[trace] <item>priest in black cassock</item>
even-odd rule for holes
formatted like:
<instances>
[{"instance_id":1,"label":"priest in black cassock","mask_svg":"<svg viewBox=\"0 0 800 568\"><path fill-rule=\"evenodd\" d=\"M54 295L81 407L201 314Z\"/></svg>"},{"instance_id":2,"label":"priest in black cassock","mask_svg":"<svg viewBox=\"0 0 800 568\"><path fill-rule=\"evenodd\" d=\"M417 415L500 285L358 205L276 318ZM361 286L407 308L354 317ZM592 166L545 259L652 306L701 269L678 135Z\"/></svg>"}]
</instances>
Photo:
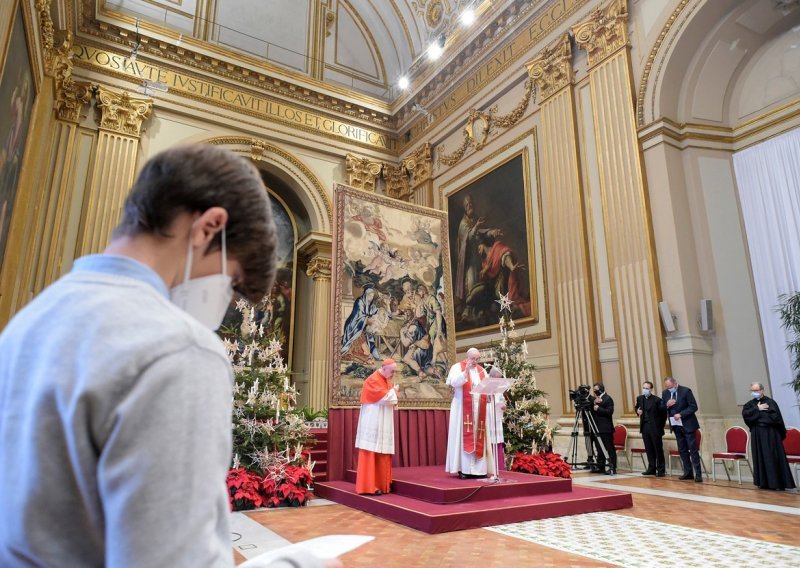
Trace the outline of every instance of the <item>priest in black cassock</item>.
<instances>
[{"instance_id":1,"label":"priest in black cassock","mask_svg":"<svg viewBox=\"0 0 800 568\"><path fill-rule=\"evenodd\" d=\"M775 401L764 395L764 386L760 383L752 383L751 388L752 399L745 404L742 411L743 418L750 431L754 484L763 489L783 490L794 488L795 484L785 453L782 441L786 436L786 429L779 407Z\"/></svg>"}]
</instances>

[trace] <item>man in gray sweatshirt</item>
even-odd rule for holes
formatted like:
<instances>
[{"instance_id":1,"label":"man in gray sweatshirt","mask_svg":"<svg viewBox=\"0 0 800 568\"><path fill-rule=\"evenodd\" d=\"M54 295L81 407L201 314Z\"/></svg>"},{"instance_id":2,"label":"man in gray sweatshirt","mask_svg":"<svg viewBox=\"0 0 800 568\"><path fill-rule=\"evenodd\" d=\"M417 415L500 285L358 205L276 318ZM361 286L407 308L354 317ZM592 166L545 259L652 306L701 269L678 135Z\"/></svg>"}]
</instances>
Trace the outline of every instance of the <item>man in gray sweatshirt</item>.
<instances>
[{"instance_id":1,"label":"man in gray sweatshirt","mask_svg":"<svg viewBox=\"0 0 800 568\"><path fill-rule=\"evenodd\" d=\"M226 478L231 453L232 368L216 333L234 290L252 301L260 300L270 288L275 274L276 231L263 182L256 168L243 158L216 147L195 145L176 148L155 156L144 167L127 198L121 220L105 252L76 260L72 271L50 286L14 317L0 338L0 566L233 566Z\"/></svg>"}]
</instances>

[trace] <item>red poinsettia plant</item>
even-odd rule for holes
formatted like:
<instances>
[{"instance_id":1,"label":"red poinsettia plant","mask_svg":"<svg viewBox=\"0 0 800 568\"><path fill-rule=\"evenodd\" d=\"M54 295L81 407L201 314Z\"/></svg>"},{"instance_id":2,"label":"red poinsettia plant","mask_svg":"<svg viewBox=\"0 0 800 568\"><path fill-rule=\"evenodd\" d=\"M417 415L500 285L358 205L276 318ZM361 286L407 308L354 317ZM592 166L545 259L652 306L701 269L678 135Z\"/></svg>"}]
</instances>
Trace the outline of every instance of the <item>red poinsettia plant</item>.
<instances>
[{"instance_id":1,"label":"red poinsettia plant","mask_svg":"<svg viewBox=\"0 0 800 568\"><path fill-rule=\"evenodd\" d=\"M511 471L527 473L545 476L567 478L571 478L571 469L561 455L549 451L536 454L528 454L519 452L514 455L511 465Z\"/></svg>"},{"instance_id":2,"label":"red poinsettia plant","mask_svg":"<svg viewBox=\"0 0 800 568\"><path fill-rule=\"evenodd\" d=\"M311 494L310 488L313 483L312 475L306 467L287 465L283 467L274 466L270 468L262 475L256 472L242 468L228 470L227 483L232 511L249 510L263 506L270 507L288 506L292 507L303 506L310 500Z\"/></svg>"}]
</instances>

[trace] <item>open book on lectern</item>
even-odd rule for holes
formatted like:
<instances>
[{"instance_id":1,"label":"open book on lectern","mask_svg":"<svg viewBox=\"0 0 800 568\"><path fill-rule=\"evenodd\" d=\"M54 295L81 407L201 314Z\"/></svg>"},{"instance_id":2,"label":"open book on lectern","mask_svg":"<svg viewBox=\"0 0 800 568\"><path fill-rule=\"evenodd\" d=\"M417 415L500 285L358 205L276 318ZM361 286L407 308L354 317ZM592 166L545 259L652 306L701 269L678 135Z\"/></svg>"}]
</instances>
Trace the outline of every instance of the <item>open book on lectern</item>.
<instances>
[{"instance_id":1,"label":"open book on lectern","mask_svg":"<svg viewBox=\"0 0 800 568\"><path fill-rule=\"evenodd\" d=\"M488 377L472 388L471 394L476 395L499 395L504 393L512 386L516 379L501 377Z\"/></svg>"}]
</instances>

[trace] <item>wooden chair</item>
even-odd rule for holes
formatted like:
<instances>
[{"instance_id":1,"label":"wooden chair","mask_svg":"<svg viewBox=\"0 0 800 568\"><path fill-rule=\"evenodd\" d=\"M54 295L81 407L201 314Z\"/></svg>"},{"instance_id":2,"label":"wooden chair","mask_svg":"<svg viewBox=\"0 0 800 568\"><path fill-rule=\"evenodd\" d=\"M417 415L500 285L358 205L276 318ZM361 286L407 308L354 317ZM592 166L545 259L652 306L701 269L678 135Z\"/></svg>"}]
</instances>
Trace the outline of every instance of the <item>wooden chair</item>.
<instances>
[{"instance_id":1,"label":"wooden chair","mask_svg":"<svg viewBox=\"0 0 800 568\"><path fill-rule=\"evenodd\" d=\"M632 466L631 459L627 451L627 444L628 432L626 427L621 424L617 424L614 429L613 440L615 451L618 455L621 451L624 455L628 464L630 471L633 471Z\"/></svg>"},{"instance_id":2,"label":"wooden chair","mask_svg":"<svg viewBox=\"0 0 800 568\"><path fill-rule=\"evenodd\" d=\"M703 471L707 475L708 473L702 457L702 451L701 446L702 436L701 429L697 429L695 432L696 444L698 450L698 454L701 462L701 467ZM670 450L668 457L669 475L672 476L672 460L677 457L680 461L680 452L676 449L674 450Z\"/></svg>"},{"instance_id":3,"label":"wooden chair","mask_svg":"<svg viewBox=\"0 0 800 568\"><path fill-rule=\"evenodd\" d=\"M729 482L730 478L727 467L726 462L732 461L737 464L738 481L742 486L741 469L742 460L746 463L752 474L752 468L747 455L749 436L748 432L739 426L735 426L728 429L725 434L726 444L726 452L712 453L712 470L713 480L716 481L716 464L718 460L722 464Z\"/></svg>"},{"instance_id":4,"label":"wooden chair","mask_svg":"<svg viewBox=\"0 0 800 568\"><path fill-rule=\"evenodd\" d=\"M793 467L796 480L796 485L800 487L800 476L798 476L798 468L800 468L800 430L791 426L790 428L787 428L787 435L783 442L784 448L790 467Z\"/></svg>"}]
</instances>

